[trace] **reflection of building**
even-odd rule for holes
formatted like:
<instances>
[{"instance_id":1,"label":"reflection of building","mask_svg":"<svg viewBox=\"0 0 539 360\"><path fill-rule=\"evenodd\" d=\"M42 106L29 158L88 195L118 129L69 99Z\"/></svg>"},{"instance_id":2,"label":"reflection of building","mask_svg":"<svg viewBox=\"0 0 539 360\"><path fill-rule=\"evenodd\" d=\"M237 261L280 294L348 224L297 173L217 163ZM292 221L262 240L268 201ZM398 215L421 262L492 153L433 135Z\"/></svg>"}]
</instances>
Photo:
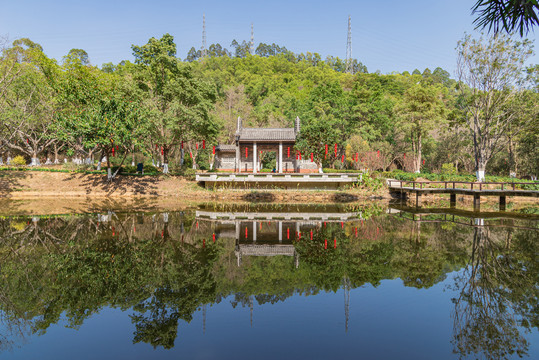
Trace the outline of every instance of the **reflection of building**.
<instances>
[{"instance_id":1,"label":"reflection of building","mask_svg":"<svg viewBox=\"0 0 539 360\"><path fill-rule=\"evenodd\" d=\"M200 220L208 220L218 223L215 229L216 236L220 238L234 238L236 242L235 253L239 267L244 256L275 256L279 255L294 257L294 266L299 267L299 257L292 242L302 238L306 239L311 235L313 230L322 226L326 222L341 222L358 219L358 213L325 213L303 212L294 213L252 212L234 212L196 211L196 218Z\"/></svg>"},{"instance_id":2,"label":"reflection of building","mask_svg":"<svg viewBox=\"0 0 539 360\"><path fill-rule=\"evenodd\" d=\"M243 128L241 118L238 119L234 145L218 145L216 148L216 162L215 166L218 170L236 172L251 172L256 173L261 170L261 158L263 154L268 152L275 153L276 165L275 171L279 173L288 172L317 172L317 165L308 159L302 159L298 157L294 148L295 142L300 130L300 119L296 118L294 128Z\"/></svg>"}]
</instances>

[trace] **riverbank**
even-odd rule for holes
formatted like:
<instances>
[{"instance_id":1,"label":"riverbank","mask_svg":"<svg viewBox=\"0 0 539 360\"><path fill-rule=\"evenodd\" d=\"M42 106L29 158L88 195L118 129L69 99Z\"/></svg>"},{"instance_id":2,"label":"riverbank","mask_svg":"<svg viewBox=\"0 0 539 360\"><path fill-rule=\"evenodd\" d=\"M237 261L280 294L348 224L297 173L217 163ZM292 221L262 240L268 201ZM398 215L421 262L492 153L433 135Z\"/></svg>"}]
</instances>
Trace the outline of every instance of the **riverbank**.
<instances>
[{"instance_id":1,"label":"riverbank","mask_svg":"<svg viewBox=\"0 0 539 360\"><path fill-rule=\"evenodd\" d=\"M113 199L140 198L173 198L185 201L234 200L254 201L258 200L306 202L310 201L343 202L374 198L390 200L389 193L383 187L374 191L368 189L352 188L337 190L246 190L223 189L210 190L198 185L196 181L179 176L120 176L111 182L107 181L105 176L100 174L68 173L61 172L3 171L0 175L0 198L20 199L39 198L55 199L60 198L90 198L94 199L105 198Z\"/></svg>"}]
</instances>

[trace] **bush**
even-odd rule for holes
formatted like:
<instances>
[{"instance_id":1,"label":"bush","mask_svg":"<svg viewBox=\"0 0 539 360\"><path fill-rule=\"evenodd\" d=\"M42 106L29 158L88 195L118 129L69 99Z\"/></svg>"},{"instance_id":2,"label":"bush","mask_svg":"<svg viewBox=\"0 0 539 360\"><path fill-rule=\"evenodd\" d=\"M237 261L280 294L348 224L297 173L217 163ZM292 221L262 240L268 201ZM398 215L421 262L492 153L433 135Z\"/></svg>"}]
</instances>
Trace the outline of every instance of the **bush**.
<instances>
[{"instance_id":1,"label":"bush","mask_svg":"<svg viewBox=\"0 0 539 360\"><path fill-rule=\"evenodd\" d=\"M18 155L11 160L11 164L17 166L23 166L27 164L25 158L23 156L19 155Z\"/></svg>"},{"instance_id":2,"label":"bush","mask_svg":"<svg viewBox=\"0 0 539 360\"><path fill-rule=\"evenodd\" d=\"M444 163L443 165L442 163L441 173L445 175L455 175L457 174L457 170L453 163Z\"/></svg>"}]
</instances>

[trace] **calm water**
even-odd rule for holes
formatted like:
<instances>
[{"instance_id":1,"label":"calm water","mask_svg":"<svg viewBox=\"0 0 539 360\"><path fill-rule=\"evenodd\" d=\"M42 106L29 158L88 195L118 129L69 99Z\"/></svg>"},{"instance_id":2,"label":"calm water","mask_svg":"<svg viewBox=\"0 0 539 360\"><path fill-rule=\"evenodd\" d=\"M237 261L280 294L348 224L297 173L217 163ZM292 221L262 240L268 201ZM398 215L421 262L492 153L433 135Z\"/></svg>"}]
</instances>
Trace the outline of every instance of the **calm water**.
<instances>
[{"instance_id":1,"label":"calm water","mask_svg":"<svg viewBox=\"0 0 539 360\"><path fill-rule=\"evenodd\" d=\"M318 206L268 205L235 206L205 205L181 212L155 213L102 212L94 214L35 217L8 217L0 220L0 358L5 359L144 359L148 358L177 359L282 359L376 358L425 359L486 358L539 358L539 221L537 215L524 218L502 215L482 219L450 214L419 215L380 206Z\"/></svg>"}]
</instances>

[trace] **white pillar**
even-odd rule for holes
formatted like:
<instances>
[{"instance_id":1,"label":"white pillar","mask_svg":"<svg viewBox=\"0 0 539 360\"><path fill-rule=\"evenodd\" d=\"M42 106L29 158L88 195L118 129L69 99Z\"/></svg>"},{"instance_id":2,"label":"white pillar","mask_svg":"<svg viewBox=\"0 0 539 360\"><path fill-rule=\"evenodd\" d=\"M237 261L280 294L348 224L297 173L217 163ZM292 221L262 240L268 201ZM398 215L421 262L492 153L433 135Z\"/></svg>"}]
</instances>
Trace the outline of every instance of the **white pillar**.
<instances>
[{"instance_id":1,"label":"white pillar","mask_svg":"<svg viewBox=\"0 0 539 360\"><path fill-rule=\"evenodd\" d=\"M279 221L278 224L278 239L281 244L282 241L282 221Z\"/></svg>"},{"instance_id":2,"label":"white pillar","mask_svg":"<svg viewBox=\"0 0 539 360\"><path fill-rule=\"evenodd\" d=\"M240 147L239 143L237 143L236 148L235 166L235 171L237 172L241 172L241 156Z\"/></svg>"},{"instance_id":3,"label":"white pillar","mask_svg":"<svg viewBox=\"0 0 539 360\"><path fill-rule=\"evenodd\" d=\"M257 222L255 221L253 221L253 242L256 242L257 240Z\"/></svg>"},{"instance_id":4,"label":"white pillar","mask_svg":"<svg viewBox=\"0 0 539 360\"><path fill-rule=\"evenodd\" d=\"M253 173L257 173L257 145L255 141L253 144Z\"/></svg>"},{"instance_id":5,"label":"white pillar","mask_svg":"<svg viewBox=\"0 0 539 360\"><path fill-rule=\"evenodd\" d=\"M278 173L282 173L283 172L283 168L282 163L283 158L282 154L283 150L283 145L281 141L279 144L279 151L278 168Z\"/></svg>"}]
</instances>

